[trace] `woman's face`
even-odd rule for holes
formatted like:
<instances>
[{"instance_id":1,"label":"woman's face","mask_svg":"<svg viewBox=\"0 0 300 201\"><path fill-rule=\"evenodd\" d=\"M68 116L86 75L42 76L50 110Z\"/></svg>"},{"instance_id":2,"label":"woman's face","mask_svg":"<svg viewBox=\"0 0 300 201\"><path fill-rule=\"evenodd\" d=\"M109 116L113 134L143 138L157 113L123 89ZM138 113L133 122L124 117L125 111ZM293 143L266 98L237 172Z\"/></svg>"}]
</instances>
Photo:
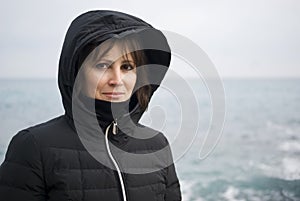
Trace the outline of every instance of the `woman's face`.
<instances>
[{"instance_id":1,"label":"woman's face","mask_svg":"<svg viewBox=\"0 0 300 201\"><path fill-rule=\"evenodd\" d=\"M131 54L124 55L122 49L116 43L103 55L99 58L86 62L84 68L84 90L87 96L95 98L95 99L113 102L119 102L128 100L130 98L135 85L137 76L136 71L136 64L131 55Z\"/></svg>"}]
</instances>

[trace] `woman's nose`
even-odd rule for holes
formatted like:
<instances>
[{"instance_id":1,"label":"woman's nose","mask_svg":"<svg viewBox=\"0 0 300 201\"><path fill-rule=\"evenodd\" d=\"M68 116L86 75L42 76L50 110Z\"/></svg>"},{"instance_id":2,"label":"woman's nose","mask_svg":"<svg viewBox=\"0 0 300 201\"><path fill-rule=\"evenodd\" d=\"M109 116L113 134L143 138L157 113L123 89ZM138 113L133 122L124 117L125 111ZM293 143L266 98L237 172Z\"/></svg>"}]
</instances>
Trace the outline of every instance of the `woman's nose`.
<instances>
[{"instance_id":1,"label":"woman's nose","mask_svg":"<svg viewBox=\"0 0 300 201\"><path fill-rule=\"evenodd\" d=\"M121 85L122 83L122 73L120 69L121 68L116 68L112 67L110 72L109 79L109 85Z\"/></svg>"}]
</instances>

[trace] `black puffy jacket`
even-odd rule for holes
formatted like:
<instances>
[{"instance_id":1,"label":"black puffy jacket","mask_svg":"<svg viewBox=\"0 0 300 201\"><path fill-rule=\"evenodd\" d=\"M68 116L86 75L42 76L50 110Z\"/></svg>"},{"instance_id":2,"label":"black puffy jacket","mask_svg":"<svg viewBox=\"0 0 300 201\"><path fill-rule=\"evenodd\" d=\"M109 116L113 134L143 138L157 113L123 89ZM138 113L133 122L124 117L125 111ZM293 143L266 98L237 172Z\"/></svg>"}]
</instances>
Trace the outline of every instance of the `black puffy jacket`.
<instances>
[{"instance_id":1,"label":"black puffy jacket","mask_svg":"<svg viewBox=\"0 0 300 201\"><path fill-rule=\"evenodd\" d=\"M145 51L149 63L155 66L147 72L153 80L151 96L158 87L165 74L166 70L156 71L155 65L162 65L168 67L170 63L170 50L166 40L162 33L140 19L123 13L112 11L90 11L76 18L72 23L67 33L60 58L58 81L65 110L65 114L44 123L23 130L13 137L10 143L3 163L0 168L0 201L7 201L101 201L121 201L126 197L128 201L172 201L181 200L180 188L168 143L163 134L139 124L138 122L143 112L133 97L130 101L130 110L119 115L116 135L112 133L115 119L106 102L99 101L94 102L82 96L78 98L83 104L78 104L72 100L73 89L78 70L86 56L98 45L106 39L128 32L133 32L141 37L146 46L156 47ZM94 103L96 115L92 115L85 107L90 103ZM104 134L107 132L110 145L106 144ZM109 150L116 161L115 165L108 154ZM74 114L75 107L79 108L79 115ZM118 166L120 172L116 171Z\"/></svg>"}]
</instances>

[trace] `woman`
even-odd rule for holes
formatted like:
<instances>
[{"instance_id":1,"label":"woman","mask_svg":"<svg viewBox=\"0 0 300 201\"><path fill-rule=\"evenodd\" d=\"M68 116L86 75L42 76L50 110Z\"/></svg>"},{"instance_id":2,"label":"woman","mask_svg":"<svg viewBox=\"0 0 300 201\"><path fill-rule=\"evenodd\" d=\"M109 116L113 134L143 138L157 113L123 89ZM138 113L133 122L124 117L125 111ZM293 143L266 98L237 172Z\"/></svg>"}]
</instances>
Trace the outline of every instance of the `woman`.
<instances>
[{"instance_id":1,"label":"woman","mask_svg":"<svg viewBox=\"0 0 300 201\"><path fill-rule=\"evenodd\" d=\"M181 200L180 188L168 143L163 134L138 123L152 96L162 80L170 63L170 50L167 42L162 33L140 19L123 13L112 11L91 11L81 15L74 20L68 29L63 46L59 64L58 81L64 107L65 114L49 121L23 130L13 137L8 148L5 159L0 169L0 198L7 201L22 200L33 201L37 200L70 201L84 200L88 201L97 200L113 201L122 200L132 201L137 200L149 201L158 200Z\"/></svg>"}]
</instances>

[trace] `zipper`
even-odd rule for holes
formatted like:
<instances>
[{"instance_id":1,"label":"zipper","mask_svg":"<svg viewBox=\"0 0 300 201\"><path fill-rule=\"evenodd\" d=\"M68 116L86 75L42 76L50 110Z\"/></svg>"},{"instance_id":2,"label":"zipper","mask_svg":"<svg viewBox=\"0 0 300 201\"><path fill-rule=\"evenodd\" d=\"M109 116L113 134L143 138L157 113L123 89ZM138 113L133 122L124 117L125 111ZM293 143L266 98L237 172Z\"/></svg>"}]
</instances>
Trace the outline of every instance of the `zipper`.
<instances>
[{"instance_id":1,"label":"zipper","mask_svg":"<svg viewBox=\"0 0 300 201\"><path fill-rule=\"evenodd\" d=\"M116 160L113 156L110 149L109 144L108 135L110 127L113 126L113 134L117 134L118 131L117 126L117 119L116 119L106 128L105 135L105 142L108 154L115 167L118 174L118 178L120 182L122 194L123 199L121 200L126 201L127 201L127 199L125 187L124 180L124 176L121 171Z\"/></svg>"},{"instance_id":2,"label":"zipper","mask_svg":"<svg viewBox=\"0 0 300 201\"><path fill-rule=\"evenodd\" d=\"M118 132L118 127L117 118L112 122L113 125L112 132L115 136Z\"/></svg>"}]
</instances>

